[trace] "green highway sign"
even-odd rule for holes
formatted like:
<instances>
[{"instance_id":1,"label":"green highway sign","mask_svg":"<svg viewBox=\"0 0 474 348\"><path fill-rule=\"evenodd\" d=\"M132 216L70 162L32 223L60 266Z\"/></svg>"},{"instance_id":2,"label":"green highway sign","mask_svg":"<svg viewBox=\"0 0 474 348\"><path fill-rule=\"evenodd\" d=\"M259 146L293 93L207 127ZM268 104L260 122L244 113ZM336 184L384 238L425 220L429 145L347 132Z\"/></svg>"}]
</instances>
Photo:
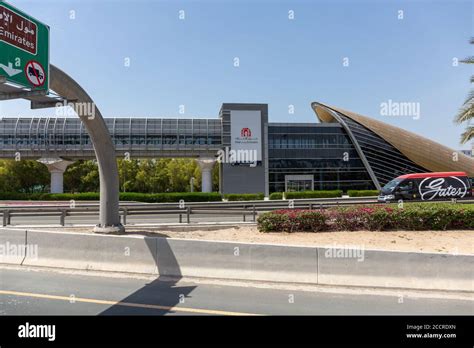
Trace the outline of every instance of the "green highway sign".
<instances>
[{"instance_id":1,"label":"green highway sign","mask_svg":"<svg viewBox=\"0 0 474 348\"><path fill-rule=\"evenodd\" d=\"M49 27L11 5L0 0L0 76L4 76L8 82L14 83L32 90L49 90Z\"/></svg>"}]
</instances>

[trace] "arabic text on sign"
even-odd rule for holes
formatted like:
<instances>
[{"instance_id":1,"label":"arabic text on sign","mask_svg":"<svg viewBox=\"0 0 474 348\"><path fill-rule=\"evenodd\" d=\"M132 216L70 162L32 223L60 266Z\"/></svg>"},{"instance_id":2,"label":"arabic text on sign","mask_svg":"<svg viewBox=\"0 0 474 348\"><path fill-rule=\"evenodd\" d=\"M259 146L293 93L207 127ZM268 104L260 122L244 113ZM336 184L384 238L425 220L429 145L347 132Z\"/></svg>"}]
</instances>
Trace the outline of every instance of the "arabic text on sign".
<instances>
[{"instance_id":1,"label":"arabic text on sign","mask_svg":"<svg viewBox=\"0 0 474 348\"><path fill-rule=\"evenodd\" d=\"M37 49L37 27L35 23L27 19L4 7L0 6L0 40L30 53L36 55Z\"/></svg>"}]
</instances>

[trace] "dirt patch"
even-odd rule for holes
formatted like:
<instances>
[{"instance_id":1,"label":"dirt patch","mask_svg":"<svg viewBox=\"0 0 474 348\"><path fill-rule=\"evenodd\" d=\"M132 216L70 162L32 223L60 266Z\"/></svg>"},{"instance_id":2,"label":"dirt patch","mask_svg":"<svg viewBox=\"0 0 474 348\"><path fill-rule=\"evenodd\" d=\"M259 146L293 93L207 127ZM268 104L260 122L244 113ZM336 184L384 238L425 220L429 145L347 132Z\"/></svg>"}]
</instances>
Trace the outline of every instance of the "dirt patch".
<instances>
[{"instance_id":1,"label":"dirt patch","mask_svg":"<svg viewBox=\"0 0 474 348\"><path fill-rule=\"evenodd\" d=\"M416 251L455 254L474 254L474 230L440 231L392 231L376 232L372 231L330 232L306 233L302 232L294 233L260 233L255 226L217 227L185 230L157 229L146 227L142 228L127 226L127 234L134 234L175 238L241 242L313 246L355 246L370 249L405 251ZM67 231L85 232L91 230L82 228L68 228Z\"/></svg>"}]
</instances>

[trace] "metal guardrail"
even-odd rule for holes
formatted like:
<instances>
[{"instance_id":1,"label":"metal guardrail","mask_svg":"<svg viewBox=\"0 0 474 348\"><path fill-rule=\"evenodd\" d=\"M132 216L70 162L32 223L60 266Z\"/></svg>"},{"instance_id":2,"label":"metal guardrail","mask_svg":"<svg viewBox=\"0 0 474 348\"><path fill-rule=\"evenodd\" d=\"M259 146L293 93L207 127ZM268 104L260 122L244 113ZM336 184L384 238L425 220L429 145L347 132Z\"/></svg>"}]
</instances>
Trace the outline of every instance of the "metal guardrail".
<instances>
[{"instance_id":1,"label":"metal guardrail","mask_svg":"<svg viewBox=\"0 0 474 348\"><path fill-rule=\"evenodd\" d=\"M373 196L371 197L355 197L343 198L339 197L331 198L317 198L305 199L283 200L265 200L243 201L222 201L200 202L184 202L185 206L210 207L214 208L239 207L245 205L268 206L266 205L277 206L288 206L291 201L299 205L304 205L311 202L318 203L329 203L344 204L350 202L359 202L363 201L372 202L376 202L377 197ZM152 207L170 207L170 209L178 207L180 202L162 203L128 202L126 203L121 203L119 207L139 207L143 206ZM19 207L14 209L38 209L50 207L58 208L57 204L51 205L43 204L41 205L31 205ZM100 206L98 203L90 203L82 204L81 201L75 201L76 207L92 208ZM0 210L12 208L10 206L0 206ZM67 201L63 201L64 204L61 207L67 208Z\"/></svg>"},{"instance_id":2,"label":"metal guardrail","mask_svg":"<svg viewBox=\"0 0 474 348\"><path fill-rule=\"evenodd\" d=\"M244 223L249 215L255 223L258 213L274 210L299 208L300 209L325 209L329 207L349 205L382 204L377 202L376 197L357 197L355 198L335 198L255 201L211 202L187 202L183 204L177 203L129 203L120 205L120 216L123 224L127 225L127 217L137 215L177 215L179 223L183 223L183 217L187 223L191 223L191 215L214 215L219 213L229 216L242 216ZM93 216L99 214L99 208L98 204L78 204L74 207L62 206L46 206L8 207L0 207L0 212L3 218L3 226L11 225L11 221L12 217L34 217L57 216L61 227L65 225L66 217L83 216ZM474 203L474 199L464 199L458 200L455 203L470 204ZM439 202L453 202L451 201L436 201Z\"/></svg>"},{"instance_id":3,"label":"metal guardrail","mask_svg":"<svg viewBox=\"0 0 474 348\"><path fill-rule=\"evenodd\" d=\"M185 202L180 204L179 202L167 203L128 203L120 205L120 216L123 224L126 225L128 216L139 215L177 215L179 223L183 223L183 217L186 217L186 223L190 223L191 219L191 215L214 215L218 213L224 213L229 216L242 216L243 221L246 222L247 216L251 216L253 222L255 222L258 212L287 208L291 208L322 209L330 205L354 204L357 203L363 204L376 201L374 197L360 197L356 198L333 198L311 199L285 200L251 201ZM3 226L11 225L11 221L12 217L33 217L58 216L61 227L65 225L66 217L81 216L91 216L99 214L99 205L95 203L91 204L81 204L76 201L74 207L46 205L34 205L19 207L0 207L0 213L3 217Z\"/></svg>"},{"instance_id":4,"label":"metal guardrail","mask_svg":"<svg viewBox=\"0 0 474 348\"><path fill-rule=\"evenodd\" d=\"M98 215L99 211L97 207L92 208L88 207L84 208L80 207L72 208L56 207L34 209L26 208L3 209L0 212L3 218L3 227L10 225L13 217L38 217L55 216L59 218L59 224L65 227L66 217L83 216L91 216ZM121 221L125 226L127 223L127 217L137 215L177 215L179 223L183 223L183 217L187 223L191 223L191 215L196 214L202 215L209 214L215 215L219 211L223 209L197 209L190 206L180 209L172 208L161 209L152 207L128 208L120 207L120 213ZM251 216L254 223L256 221L257 211L255 206L249 206L242 209L225 209L225 215L242 216L245 223L247 216Z\"/></svg>"}]
</instances>

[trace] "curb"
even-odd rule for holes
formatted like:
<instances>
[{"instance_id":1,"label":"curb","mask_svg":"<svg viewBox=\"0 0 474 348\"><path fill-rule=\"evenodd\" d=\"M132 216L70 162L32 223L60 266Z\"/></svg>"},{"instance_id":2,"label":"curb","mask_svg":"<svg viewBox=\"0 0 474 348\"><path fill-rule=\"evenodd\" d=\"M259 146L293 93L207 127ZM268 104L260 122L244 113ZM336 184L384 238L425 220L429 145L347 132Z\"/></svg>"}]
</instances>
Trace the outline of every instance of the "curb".
<instances>
[{"instance_id":1,"label":"curb","mask_svg":"<svg viewBox=\"0 0 474 348\"><path fill-rule=\"evenodd\" d=\"M474 273L474 255L459 255L373 250L361 250L352 249L294 246L180 239L134 235L108 235L68 232L46 232L15 229L0 229L0 246L17 246L17 250L24 250L23 254L0 253L0 263L18 265L101 271L125 272L178 277L194 277L328 285L421 289L428 290L473 291Z\"/></svg>"}]
</instances>

